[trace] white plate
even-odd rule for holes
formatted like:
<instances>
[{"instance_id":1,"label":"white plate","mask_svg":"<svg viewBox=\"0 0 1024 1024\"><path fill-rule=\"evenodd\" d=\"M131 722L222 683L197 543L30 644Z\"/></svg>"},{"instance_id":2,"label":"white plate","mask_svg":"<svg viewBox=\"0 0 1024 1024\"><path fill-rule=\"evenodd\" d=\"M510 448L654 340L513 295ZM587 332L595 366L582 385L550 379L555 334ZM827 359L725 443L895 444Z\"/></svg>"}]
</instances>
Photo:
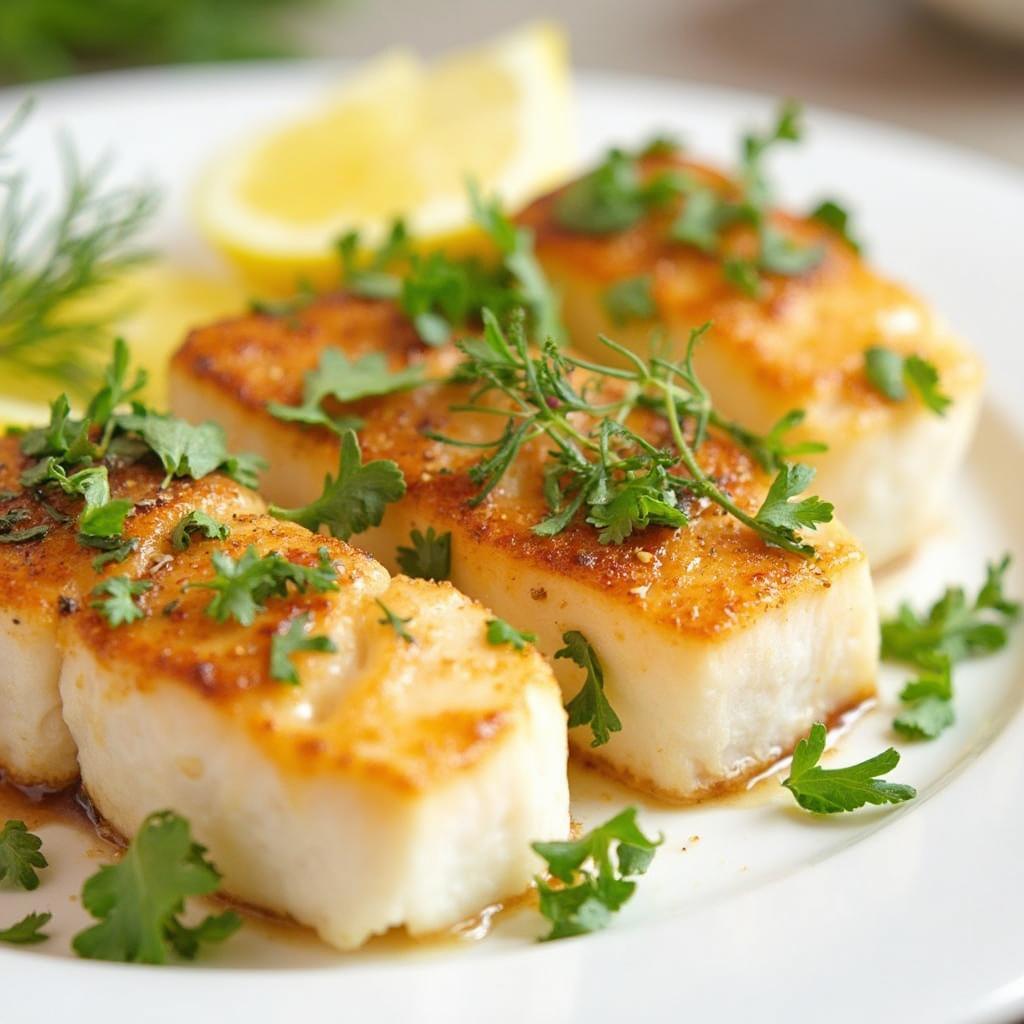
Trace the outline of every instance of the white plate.
<instances>
[{"instance_id":1,"label":"white plate","mask_svg":"<svg viewBox=\"0 0 1024 1024\"><path fill-rule=\"evenodd\" d=\"M80 832L55 824L42 830L53 865L36 894L0 894L1 920L13 919L31 908L55 910L54 940L31 950L0 950L0 992L6 1017L35 1006L53 1020L106 1021L113 1008L142 1008L141 1019L339 1019L536 1021L707 1020L882 1020L973 1021L1008 1019L1024 1009L1024 717L1019 713L1022 647L1019 633L1006 654L957 668L957 726L933 744L900 744L905 758L893 777L918 786L921 796L909 805L822 820L803 814L780 792L685 810L661 807L599 778L574 771L575 817L593 823L629 802L642 806L644 824L667 838L634 900L604 934L547 945L533 943L543 924L531 909L502 915L487 940L412 947L385 940L352 957L337 954L311 940L286 941L254 926L194 967L157 969L81 962L68 956L68 939L86 918L73 896L96 862ZM908 595L926 601L948 580L978 585L985 559L1008 549L1021 555L1024 453L1024 331L1022 327L1024 178L978 157L867 123L811 110L809 142L780 155L775 166L786 198L802 204L826 194L848 198L876 262L921 288L984 353L991 371L990 397L971 457L942 527L926 540L913 564L881 581L883 605ZM72 81L38 89L41 105L19 145L43 181L48 179L53 126L65 125L87 154L110 148L127 178L145 169L169 191L157 234L161 245L191 263L211 260L188 225L186 192L206 154L239 131L301 105L340 72L336 66L304 65L149 72ZM768 120L774 104L767 98L663 81L586 74L578 82L585 155L665 129L680 133L700 152L731 159L740 128ZM892 742L888 726L903 672L886 672L881 703L841 743L840 759L860 758ZM0 94L0 119L8 115L18 96ZM1024 591L1018 569L1010 582L1015 593Z\"/></svg>"}]
</instances>

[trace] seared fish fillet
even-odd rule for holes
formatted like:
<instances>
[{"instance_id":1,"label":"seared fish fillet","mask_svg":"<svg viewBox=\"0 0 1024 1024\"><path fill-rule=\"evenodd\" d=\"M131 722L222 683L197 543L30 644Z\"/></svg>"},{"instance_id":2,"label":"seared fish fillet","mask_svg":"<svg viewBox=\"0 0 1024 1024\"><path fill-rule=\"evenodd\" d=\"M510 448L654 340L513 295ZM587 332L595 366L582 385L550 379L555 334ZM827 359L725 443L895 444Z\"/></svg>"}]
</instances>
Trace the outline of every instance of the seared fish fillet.
<instances>
[{"instance_id":1,"label":"seared fish fillet","mask_svg":"<svg viewBox=\"0 0 1024 1024\"><path fill-rule=\"evenodd\" d=\"M816 268L796 277L766 274L759 298L748 297L725 279L720 258L666 238L677 208L653 215L625 230L595 236L561 227L554 213L561 190L535 201L518 219L535 232L537 254L563 301L564 317L575 346L591 352L600 332L645 355L655 329L664 330L678 355L691 329L711 320L714 326L697 353L696 367L721 413L763 433L790 409L805 409L806 419L791 437L826 442L829 452L801 459L817 467L816 491L833 503L876 567L907 552L933 524L974 429L983 381L979 361L920 298L874 271L832 232L813 220L775 213L773 222L797 242L824 247L825 258ZM939 371L942 391L953 400L943 417L933 414L914 396L899 402L889 401L870 385L864 371L864 351L874 345L930 360ZM656 311L654 319L614 323L607 312L605 295L613 283L649 275ZM727 193L731 185L713 169L676 158L646 160L645 174L675 166ZM752 227L738 225L726 231L724 247L730 256L750 256L756 249Z\"/></svg>"},{"instance_id":2,"label":"seared fish fillet","mask_svg":"<svg viewBox=\"0 0 1024 1024\"><path fill-rule=\"evenodd\" d=\"M132 834L154 808L170 807L186 815L224 877L224 889L233 896L312 926L326 942L347 950L396 925L418 934L443 928L527 887L539 864L528 843L539 836L568 834L565 717L553 677L538 653L486 642L487 611L445 584L391 577L381 565L345 544L263 516L234 514L228 541L196 541L149 571L153 587L139 599L148 617L113 630L97 612L86 609L63 622L65 655L60 682L65 719L78 749L83 782L101 814L124 834ZM217 623L205 613L211 591L182 586L211 577L210 554L216 546L238 559L249 546L315 567L323 545L338 573L338 591L272 598L251 627ZM294 655L301 683L292 687L269 678L271 640L304 613L310 615L307 634L329 636L337 650ZM377 598L407 622L408 642L385 621Z\"/></svg>"},{"instance_id":3,"label":"seared fish fillet","mask_svg":"<svg viewBox=\"0 0 1024 1024\"><path fill-rule=\"evenodd\" d=\"M95 572L90 563L100 552L77 543L75 521L81 501L60 493L23 491L18 479L30 461L21 454L17 437L1 437L0 442L0 495L0 516L14 512L18 531L45 524L49 528L44 540L0 544L0 728L0 770L13 781L23 785L62 788L79 777L75 746L62 717L58 681L62 657L58 642L59 622L88 604L90 590L107 575L139 575L164 553L165 539L184 511L196 508L218 518L228 511L255 511L263 508L262 502L250 492L219 475L196 481L175 480L161 491L162 469L146 462L110 470L111 497L130 499L137 507L126 523L125 537L138 539L138 548L123 562Z\"/></svg>"},{"instance_id":4,"label":"seared fish fillet","mask_svg":"<svg viewBox=\"0 0 1024 1024\"><path fill-rule=\"evenodd\" d=\"M616 774L672 798L690 799L735 782L787 751L815 719L828 719L872 694L877 664L877 622L866 559L847 531L835 521L814 535L819 556L812 560L767 547L753 532L714 508L691 507L688 529L650 528L618 546L599 544L595 530L578 522L553 538L538 537L530 528L548 512L541 491L542 441L519 457L499 487L476 508L466 503L477 491L466 470L478 453L424 438L425 429L470 440L495 437L495 418L449 411L466 393L451 385L431 384L408 393L360 400L351 409L366 422L360 433L364 459L391 458L398 462L408 483L406 498L388 507L382 524L353 539L390 567L413 528L452 532L452 582L518 627L537 632L542 653L553 656L567 630L583 631L603 662L606 693L623 726L607 744L591 750L588 729L572 730L571 745ZM299 506L319 495L325 473L337 469L339 439L325 429L282 422L266 412L267 402L299 403L304 373L317 365L324 348L337 347L353 358L371 351L386 351L393 367L422 363L431 378L446 375L459 356L450 348L427 349L398 310L386 303L338 295L288 317L246 316L194 331L173 360L170 377L173 408L184 417L217 418L235 444L264 454L272 465L263 482L268 496L282 505ZM711 438L701 449L700 459L740 505L755 511L765 494L766 480L747 457L722 438ZM553 663L567 699L576 693L584 676L572 662L560 658Z\"/></svg>"}]
</instances>

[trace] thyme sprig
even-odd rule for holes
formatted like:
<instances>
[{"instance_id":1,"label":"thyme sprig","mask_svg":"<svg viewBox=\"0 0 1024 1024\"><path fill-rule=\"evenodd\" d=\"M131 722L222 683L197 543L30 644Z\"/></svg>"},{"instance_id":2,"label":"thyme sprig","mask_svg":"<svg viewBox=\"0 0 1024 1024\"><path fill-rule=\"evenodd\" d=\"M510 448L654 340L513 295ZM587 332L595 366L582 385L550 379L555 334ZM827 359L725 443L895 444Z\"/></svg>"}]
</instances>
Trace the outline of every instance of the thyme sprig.
<instances>
[{"instance_id":1,"label":"thyme sprig","mask_svg":"<svg viewBox=\"0 0 1024 1024\"><path fill-rule=\"evenodd\" d=\"M453 374L453 382L473 384L468 400L452 410L504 417L504 430L492 441L476 442L430 433L435 440L485 452L469 469L470 479L480 487L470 504L480 504L497 486L522 450L541 437L551 445L544 469L544 494L551 513L532 528L540 536L553 536L564 530L580 511L598 531L601 543L621 543L635 531L656 525L680 528L688 523L685 498L710 501L756 532L765 542L806 556L815 551L796 531L831 520L833 507L817 498L789 501L810 482L814 470L782 462L784 425L768 440L742 432L749 446L780 468L762 507L751 516L701 467L697 454L712 427L723 424L693 366L694 351L710 325L692 330L684 357L673 362L656 353L646 360L603 335L600 341L627 365L607 366L562 351L549 340L536 353L528 347L523 315L512 316L506 333L490 310L483 310L483 337L457 343L465 358ZM661 448L632 429L629 418L640 408L660 416L668 429L672 444Z\"/></svg>"}]
</instances>

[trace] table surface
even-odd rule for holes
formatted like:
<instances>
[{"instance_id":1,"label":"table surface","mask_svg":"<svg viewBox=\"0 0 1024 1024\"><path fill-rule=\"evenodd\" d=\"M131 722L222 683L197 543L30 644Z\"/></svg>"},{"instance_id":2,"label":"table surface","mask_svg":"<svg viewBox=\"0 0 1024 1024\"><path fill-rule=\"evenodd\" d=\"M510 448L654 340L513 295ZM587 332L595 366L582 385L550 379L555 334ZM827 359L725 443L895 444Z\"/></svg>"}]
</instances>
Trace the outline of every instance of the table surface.
<instances>
[{"instance_id":1,"label":"table surface","mask_svg":"<svg viewBox=\"0 0 1024 1024\"><path fill-rule=\"evenodd\" d=\"M908 0L536 0L350 0L341 9L319 8L302 28L310 49L321 56L366 57L390 46L403 45L431 54L476 41L537 16L558 19L569 31L576 66L654 74L785 95L924 132L1024 166L1024 45L1017 47L984 38L941 19Z\"/></svg>"}]
</instances>

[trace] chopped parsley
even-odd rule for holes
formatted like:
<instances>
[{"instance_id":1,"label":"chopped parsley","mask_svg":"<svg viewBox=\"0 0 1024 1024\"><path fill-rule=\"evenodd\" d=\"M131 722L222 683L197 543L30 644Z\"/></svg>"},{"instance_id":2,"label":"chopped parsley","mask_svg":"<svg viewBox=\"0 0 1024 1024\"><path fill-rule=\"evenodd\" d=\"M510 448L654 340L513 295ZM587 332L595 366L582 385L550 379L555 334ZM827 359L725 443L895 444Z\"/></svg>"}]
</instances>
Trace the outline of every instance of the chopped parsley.
<instances>
[{"instance_id":1,"label":"chopped parsley","mask_svg":"<svg viewBox=\"0 0 1024 1024\"><path fill-rule=\"evenodd\" d=\"M127 559L139 546L139 540L136 536L125 540L117 536L116 538L90 540L89 546L104 548L103 552L92 560L92 567L95 572L99 572L105 565L113 563L120 563ZM79 540L84 540L80 535Z\"/></svg>"},{"instance_id":2,"label":"chopped parsley","mask_svg":"<svg viewBox=\"0 0 1024 1024\"><path fill-rule=\"evenodd\" d=\"M314 425L323 425L340 434L349 429L358 429L362 423L356 416L333 416L324 409L323 402L328 399L345 403L372 396L376 397L414 388L424 381L423 371L415 366L391 370L385 353L371 352L351 361L342 351L327 347L322 353L317 369L306 373L302 401L297 407L274 402L268 405L268 411L279 419Z\"/></svg>"},{"instance_id":3,"label":"chopped parsley","mask_svg":"<svg viewBox=\"0 0 1024 1024\"><path fill-rule=\"evenodd\" d=\"M580 631L571 630L564 633L562 639L565 646L554 654L555 659L565 658L574 662L585 671L585 678L581 689L566 706L568 714L568 727L589 726L592 734L591 748L607 744L611 733L621 731L621 722L605 695L603 669L595 650Z\"/></svg>"},{"instance_id":4,"label":"chopped parsley","mask_svg":"<svg viewBox=\"0 0 1024 1024\"><path fill-rule=\"evenodd\" d=\"M879 805L900 803L914 798L917 794L913 787L884 781L879 777L893 770L900 762L900 755L893 747L867 760L851 766L833 769L821 768L819 762L825 748L827 734L826 727L821 723L814 723L808 736L799 741L794 752L789 777L781 784L791 791L798 804L803 808L814 813L835 813L853 811L867 804Z\"/></svg>"},{"instance_id":5,"label":"chopped parsley","mask_svg":"<svg viewBox=\"0 0 1024 1024\"><path fill-rule=\"evenodd\" d=\"M378 624L390 627L405 643L415 644L415 638L405 627L414 617L401 617L389 608L379 599L374 598L376 603L384 614L384 617L378 620Z\"/></svg>"},{"instance_id":6,"label":"chopped parsley","mask_svg":"<svg viewBox=\"0 0 1024 1024\"><path fill-rule=\"evenodd\" d=\"M104 580L93 588L91 595L94 599L90 603L107 621L112 628L144 618L145 614L134 598L151 589L152 583L146 580L133 580L125 576L113 576Z\"/></svg>"},{"instance_id":7,"label":"chopped parsley","mask_svg":"<svg viewBox=\"0 0 1024 1024\"><path fill-rule=\"evenodd\" d=\"M941 392L938 371L932 363L916 355L906 357L881 346L872 346L865 351L865 373L870 384L883 396L894 401L904 401L912 389L926 407L938 415L943 415L953 400Z\"/></svg>"},{"instance_id":8,"label":"chopped parsley","mask_svg":"<svg viewBox=\"0 0 1024 1024\"><path fill-rule=\"evenodd\" d=\"M512 646L517 651L522 651L530 644L536 643L537 637L535 633L518 630L500 618L492 618L487 621L487 629L486 636L488 643L495 646L505 644Z\"/></svg>"},{"instance_id":9,"label":"chopped parsley","mask_svg":"<svg viewBox=\"0 0 1024 1024\"><path fill-rule=\"evenodd\" d=\"M450 531L437 535L433 527L428 527L425 533L413 528L410 534L411 546L399 546L397 550L397 561L403 573L411 577L440 581L450 579L452 535Z\"/></svg>"},{"instance_id":10,"label":"chopped parsley","mask_svg":"<svg viewBox=\"0 0 1024 1024\"><path fill-rule=\"evenodd\" d=\"M913 664L920 669L919 676L908 682L899 696L904 707L894 720L893 729L910 739L933 739L954 723L952 668L962 660L996 652L1007 644L1009 626L1018 618L1020 604L1005 594L1005 576L1012 562L1008 553L1000 561L987 564L985 581L973 601L969 601L962 587L948 587L925 615L919 615L904 603L894 618L883 620L881 630L883 659Z\"/></svg>"},{"instance_id":11,"label":"chopped parsley","mask_svg":"<svg viewBox=\"0 0 1024 1024\"><path fill-rule=\"evenodd\" d=\"M763 458L772 448L774 461L781 462L784 430L798 422L798 413L779 423L765 439L726 422L714 411L709 394L697 377L693 363L694 350L708 325L692 332L684 358L673 362L655 355L646 361L605 336L600 339L626 366L603 366L571 355L546 342L537 354L528 345L522 319L512 318L507 334L490 311L484 310L484 337L457 343L464 356L452 379L476 385L470 403L457 408L495 414L494 394L506 400L509 411L503 431L494 441L469 443L434 433L426 435L449 444L485 450L485 454L468 469L470 478L479 488L469 503L479 505L500 482L524 446L541 436L549 443L544 470L544 493L550 514L532 528L540 536L552 536L566 529L578 514L598 530L601 543L620 543L635 532L653 526L681 527L686 525L685 497L710 500L759 534L766 542L804 555L814 549L795 535L796 528L811 527L831 517L831 505L814 498L787 507L799 484L810 482L810 469L781 469L765 506L757 516L746 513L700 466L695 455L713 424ZM671 446L658 448L625 425L630 412L641 407L661 416L670 430ZM630 385L604 401L594 396L600 384L615 380ZM581 390L573 380L576 369L587 370L588 382ZM590 417L589 429L579 415Z\"/></svg>"},{"instance_id":12,"label":"chopped parsley","mask_svg":"<svg viewBox=\"0 0 1024 1024\"><path fill-rule=\"evenodd\" d=\"M204 847L192 840L189 822L170 811L160 811L148 816L118 863L102 867L84 883L81 905L99 922L75 935L72 948L82 957L111 961L163 964L171 951L186 959L194 959L202 944L221 943L241 927L241 919L233 910L209 916L193 928L179 920L188 898L215 893L222 877L207 857Z\"/></svg>"},{"instance_id":13,"label":"chopped parsley","mask_svg":"<svg viewBox=\"0 0 1024 1024\"><path fill-rule=\"evenodd\" d=\"M828 227L841 237L844 242L858 255L862 250L862 245L851 232L851 218L847 209L834 200L828 199L820 202L811 212L810 217Z\"/></svg>"},{"instance_id":14,"label":"chopped parsley","mask_svg":"<svg viewBox=\"0 0 1024 1024\"><path fill-rule=\"evenodd\" d=\"M211 579L187 584L188 589L207 589L215 592L206 609L207 614L221 624L232 618L243 626L250 626L269 598L287 596L290 586L301 594L310 589L318 593L338 590L337 574L325 547L319 548L319 565L311 567L288 561L275 551L261 557L254 545L250 545L237 561L224 551L218 549L212 553L211 560L215 573Z\"/></svg>"},{"instance_id":15,"label":"chopped parsley","mask_svg":"<svg viewBox=\"0 0 1024 1024\"><path fill-rule=\"evenodd\" d=\"M341 437L339 469L336 477L326 476L322 495L307 506L291 509L273 506L268 510L272 516L299 524L316 533L325 524L333 536L346 540L353 535L380 524L387 504L398 500L404 495L406 487L403 475L397 464L390 460L378 460L362 464L359 445L354 431L346 430Z\"/></svg>"},{"instance_id":16,"label":"chopped parsley","mask_svg":"<svg viewBox=\"0 0 1024 1024\"><path fill-rule=\"evenodd\" d=\"M19 527L18 524L32 517L28 509L16 507L0 514L0 543L7 543L14 544L37 540L46 536L49 531L49 524L42 523L26 527Z\"/></svg>"},{"instance_id":17,"label":"chopped parsley","mask_svg":"<svg viewBox=\"0 0 1024 1024\"><path fill-rule=\"evenodd\" d=\"M636 886L634 879L647 871L663 838L651 839L644 834L636 823L637 810L631 806L577 840L532 843L532 848L546 861L549 873L561 884L554 887L543 879L537 878L541 914L550 921L551 928L541 941L550 941L597 931L607 926L613 916L634 894Z\"/></svg>"},{"instance_id":18,"label":"chopped parsley","mask_svg":"<svg viewBox=\"0 0 1024 1024\"><path fill-rule=\"evenodd\" d=\"M0 882L6 881L18 888L30 891L38 888L39 880L37 870L48 867L47 861L41 850L42 842L40 838L28 830L24 822L12 819L7 821L0 833Z\"/></svg>"},{"instance_id":19,"label":"chopped parsley","mask_svg":"<svg viewBox=\"0 0 1024 1024\"><path fill-rule=\"evenodd\" d=\"M653 293L653 283L651 275L641 275L619 281L607 289L603 296L604 307L614 324L620 326L636 320L651 320L657 316L657 307Z\"/></svg>"},{"instance_id":20,"label":"chopped parsley","mask_svg":"<svg viewBox=\"0 0 1024 1024\"><path fill-rule=\"evenodd\" d=\"M312 617L309 613L304 613L289 622L287 630L283 633L277 633L272 638L270 656L270 674L273 679L296 686L299 682L299 677L291 658L294 653L309 652L334 653L338 648L327 635L310 636L306 633Z\"/></svg>"},{"instance_id":21,"label":"chopped parsley","mask_svg":"<svg viewBox=\"0 0 1024 1024\"><path fill-rule=\"evenodd\" d=\"M5 929L0 929L0 942L21 945L37 944L45 941L50 937L41 931L51 919L53 914L47 913L31 913L13 925Z\"/></svg>"},{"instance_id":22,"label":"chopped parsley","mask_svg":"<svg viewBox=\"0 0 1024 1024\"><path fill-rule=\"evenodd\" d=\"M228 525L199 509L194 509L180 519L171 534L171 545L173 549L180 551L185 550L191 546L192 533L200 533L207 539L224 540L231 534Z\"/></svg>"}]
</instances>

